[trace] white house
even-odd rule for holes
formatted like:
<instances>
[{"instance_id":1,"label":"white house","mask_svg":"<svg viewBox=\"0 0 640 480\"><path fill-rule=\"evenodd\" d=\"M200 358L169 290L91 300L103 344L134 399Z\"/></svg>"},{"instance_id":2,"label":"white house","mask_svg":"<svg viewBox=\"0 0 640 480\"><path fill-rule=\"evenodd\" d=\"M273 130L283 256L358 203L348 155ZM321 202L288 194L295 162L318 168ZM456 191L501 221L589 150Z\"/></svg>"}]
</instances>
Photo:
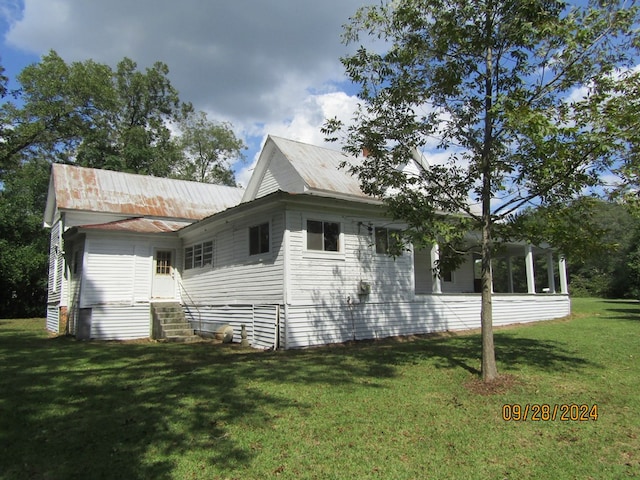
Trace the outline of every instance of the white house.
<instances>
[{"instance_id":1,"label":"white house","mask_svg":"<svg viewBox=\"0 0 640 480\"><path fill-rule=\"evenodd\" d=\"M381 202L362 193L356 179L338 165L347 158L344 153L269 136L246 190L60 165L53 166L45 223L52 232L47 328L95 339L127 339L154 336L152 305L168 301L179 302L193 329L202 334L216 332L222 325L232 325L237 339L243 325L252 346L268 348L291 348L361 339L479 327L480 297L477 286L476 259L471 256L459 269L436 278L432 274L438 247L425 251L409 250L395 259L387 254L391 232L404 226L387 218ZM564 263L549 250L526 245L510 245L501 265L505 273L504 292L517 292L516 273L527 279L519 293L494 293L494 325L558 318L571 312ZM535 257L547 265L543 286L536 291Z\"/></svg>"}]
</instances>

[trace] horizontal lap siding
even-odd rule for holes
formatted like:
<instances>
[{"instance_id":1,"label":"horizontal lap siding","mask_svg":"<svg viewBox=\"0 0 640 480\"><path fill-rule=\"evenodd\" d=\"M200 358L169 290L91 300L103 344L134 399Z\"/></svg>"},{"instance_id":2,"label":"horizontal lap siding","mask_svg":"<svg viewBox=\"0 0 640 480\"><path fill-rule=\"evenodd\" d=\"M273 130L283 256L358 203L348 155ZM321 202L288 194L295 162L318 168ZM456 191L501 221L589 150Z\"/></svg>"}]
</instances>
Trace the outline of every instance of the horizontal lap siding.
<instances>
[{"instance_id":1,"label":"horizontal lap siding","mask_svg":"<svg viewBox=\"0 0 640 480\"><path fill-rule=\"evenodd\" d=\"M289 292L289 300L291 305L302 305L313 304L324 307L346 303L348 299L357 301L360 281L370 283L371 291L367 298L370 302L409 300L413 292L412 253L408 251L395 259L387 255L376 254L373 245L373 237L369 234L368 225L385 225L389 220L336 216L329 213L317 212L289 211L287 220L290 231ZM342 251L340 255L305 250L305 226L307 220L340 222L343 239Z\"/></svg>"},{"instance_id":2,"label":"horizontal lap siding","mask_svg":"<svg viewBox=\"0 0 640 480\"><path fill-rule=\"evenodd\" d=\"M81 307L113 302L123 302L132 303L134 296L134 287L135 263L134 251L135 247L130 241L114 239L86 241L86 262L82 290Z\"/></svg>"},{"instance_id":3,"label":"horizontal lap siding","mask_svg":"<svg viewBox=\"0 0 640 480\"><path fill-rule=\"evenodd\" d=\"M96 339L105 340L126 340L131 339L146 338L150 336L150 305L147 303L144 304L127 306L117 306L113 305L96 307L91 308L91 337Z\"/></svg>"},{"instance_id":4,"label":"horizontal lap siding","mask_svg":"<svg viewBox=\"0 0 640 480\"><path fill-rule=\"evenodd\" d=\"M277 328L279 312L279 305L267 305L265 306L254 306L254 312L253 335L253 340L251 343L254 347L263 348L277 348Z\"/></svg>"},{"instance_id":5,"label":"horizontal lap siding","mask_svg":"<svg viewBox=\"0 0 640 480\"><path fill-rule=\"evenodd\" d=\"M58 306L54 305L47 306L46 327L48 331L57 333L59 330L59 310Z\"/></svg>"},{"instance_id":6,"label":"horizontal lap siding","mask_svg":"<svg viewBox=\"0 0 640 480\"><path fill-rule=\"evenodd\" d=\"M220 306L202 306L197 308L186 306L185 311L192 327L196 330L213 335L223 326L230 325L234 329L233 342L240 342L242 326L245 326L248 340L251 345L257 348L275 348L279 307L278 305L222 305Z\"/></svg>"},{"instance_id":7,"label":"horizontal lap siding","mask_svg":"<svg viewBox=\"0 0 640 480\"><path fill-rule=\"evenodd\" d=\"M346 304L326 306L302 305L288 307L285 344L286 348L292 348L353 340L380 338L394 336L480 328L480 296L431 296L412 302L362 303L350 307ZM562 317L568 314L570 309L569 300L566 296L559 295L546 297L494 297L494 325L503 325L528 321L536 321Z\"/></svg>"},{"instance_id":8,"label":"horizontal lap siding","mask_svg":"<svg viewBox=\"0 0 640 480\"><path fill-rule=\"evenodd\" d=\"M530 322L550 319L562 317L570 314L570 301L568 296L564 295L547 295L525 296L515 296L506 295L502 296L494 297L494 311L493 315L494 325L501 325Z\"/></svg>"},{"instance_id":9,"label":"horizontal lap siding","mask_svg":"<svg viewBox=\"0 0 640 480\"><path fill-rule=\"evenodd\" d=\"M205 305L228 304L281 304L283 299L284 268L282 243L284 228L283 212L273 212L258 216L248 217L224 230L200 235L194 241L185 241L185 246L210 240L214 240L214 266L184 270L182 274L183 301L188 304ZM270 220L270 252L266 254L249 256L249 227Z\"/></svg>"}]
</instances>

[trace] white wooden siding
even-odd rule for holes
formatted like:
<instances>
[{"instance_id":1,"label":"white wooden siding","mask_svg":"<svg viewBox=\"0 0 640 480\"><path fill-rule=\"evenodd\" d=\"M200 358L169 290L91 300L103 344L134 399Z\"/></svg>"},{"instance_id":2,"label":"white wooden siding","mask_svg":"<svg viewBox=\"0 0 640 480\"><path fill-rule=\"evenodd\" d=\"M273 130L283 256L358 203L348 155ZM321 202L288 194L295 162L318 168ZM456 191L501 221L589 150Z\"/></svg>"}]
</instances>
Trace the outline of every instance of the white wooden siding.
<instances>
[{"instance_id":1,"label":"white wooden siding","mask_svg":"<svg viewBox=\"0 0 640 480\"><path fill-rule=\"evenodd\" d=\"M196 307L187 305L184 310L192 328L197 331L213 335L223 326L228 325L232 326L234 331L233 342L240 342L242 325L245 326L249 343L255 348L277 348L277 334L278 316L280 309L280 305L232 305L204 306Z\"/></svg>"},{"instance_id":2,"label":"white wooden siding","mask_svg":"<svg viewBox=\"0 0 640 480\"><path fill-rule=\"evenodd\" d=\"M151 240L145 237L130 236L125 238L107 235L88 237L85 244L85 262L80 304L81 308L107 304L132 305L137 303L150 301L153 275L153 252L155 248L178 251L179 240L170 238ZM179 256L176 261L180 260Z\"/></svg>"},{"instance_id":3,"label":"white wooden siding","mask_svg":"<svg viewBox=\"0 0 640 480\"><path fill-rule=\"evenodd\" d=\"M278 183L271 170L267 169L266 171L259 189L258 188L257 198L264 196L270 193L276 192L279 188Z\"/></svg>"},{"instance_id":4,"label":"white wooden siding","mask_svg":"<svg viewBox=\"0 0 640 480\"><path fill-rule=\"evenodd\" d=\"M286 322L286 326L281 326L281 347L292 348L363 339L382 338L392 336L472 329L480 327L480 295L435 295L422 297L418 300L408 302L362 303L354 305L328 305L330 304L288 306L285 319L280 322ZM563 317L570 313L570 301L567 295L495 295L493 301L493 322L495 326L544 320Z\"/></svg>"},{"instance_id":5,"label":"white wooden siding","mask_svg":"<svg viewBox=\"0 0 640 480\"><path fill-rule=\"evenodd\" d=\"M134 299L135 246L131 240L112 238L105 238L101 239L87 239L83 285L81 307L111 303L132 304Z\"/></svg>"},{"instance_id":6,"label":"white wooden siding","mask_svg":"<svg viewBox=\"0 0 640 480\"><path fill-rule=\"evenodd\" d=\"M288 159L284 158L282 152L276 151L270 160L255 198L262 197L279 190L296 193L301 193L304 189L304 181L291 165Z\"/></svg>"},{"instance_id":7,"label":"white wooden siding","mask_svg":"<svg viewBox=\"0 0 640 480\"><path fill-rule=\"evenodd\" d=\"M277 343L279 312L280 308L279 305L254 306L253 325L253 340L251 344L257 348L277 348Z\"/></svg>"},{"instance_id":8,"label":"white wooden siding","mask_svg":"<svg viewBox=\"0 0 640 480\"><path fill-rule=\"evenodd\" d=\"M152 248L150 244L146 242L142 242L134 245L133 272L133 297L134 302L141 302L148 301L151 297L152 287L153 265Z\"/></svg>"},{"instance_id":9,"label":"white wooden siding","mask_svg":"<svg viewBox=\"0 0 640 480\"><path fill-rule=\"evenodd\" d=\"M46 328L48 331L57 333L59 330L59 307L56 305L50 305L47 307L46 322Z\"/></svg>"},{"instance_id":10,"label":"white wooden siding","mask_svg":"<svg viewBox=\"0 0 640 480\"><path fill-rule=\"evenodd\" d=\"M344 304L348 298L357 301L361 280L371 285L371 293L367 296L369 301L376 302L410 300L413 296L414 289L412 252L408 252L396 258L375 253L373 238L369 232L368 225L386 225L389 220L337 216L320 211L316 212L288 211L287 221L290 231L289 290L288 295L289 303L293 305L315 304L320 306ZM344 251L339 253L306 251L304 234L306 219L340 222Z\"/></svg>"},{"instance_id":11,"label":"white wooden siding","mask_svg":"<svg viewBox=\"0 0 640 480\"><path fill-rule=\"evenodd\" d=\"M184 242L185 247L194 242L210 240L214 240L214 265L182 271L182 288L185 293L182 297L185 303L200 305L239 304L281 304L283 300L284 268L283 238L284 228L284 215L282 211L274 211L258 215L248 216L228 226L223 230L196 236ZM270 252L265 254L249 256L249 227L266 221L270 221Z\"/></svg>"},{"instance_id":12,"label":"white wooden siding","mask_svg":"<svg viewBox=\"0 0 640 480\"><path fill-rule=\"evenodd\" d=\"M468 256L463 264L456 270L452 274L452 282L446 282L441 279L441 289L442 293L474 293L474 274L472 257ZM431 265L430 250L421 249L414 252L415 288L415 294L432 294L433 276Z\"/></svg>"},{"instance_id":13,"label":"white wooden siding","mask_svg":"<svg viewBox=\"0 0 640 480\"><path fill-rule=\"evenodd\" d=\"M108 306L94 306L91 310L91 338L102 340L124 340L131 339L146 338L150 336L151 325L150 316L150 303L125 306L110 305Z\"/></svg>"}]
</instances>

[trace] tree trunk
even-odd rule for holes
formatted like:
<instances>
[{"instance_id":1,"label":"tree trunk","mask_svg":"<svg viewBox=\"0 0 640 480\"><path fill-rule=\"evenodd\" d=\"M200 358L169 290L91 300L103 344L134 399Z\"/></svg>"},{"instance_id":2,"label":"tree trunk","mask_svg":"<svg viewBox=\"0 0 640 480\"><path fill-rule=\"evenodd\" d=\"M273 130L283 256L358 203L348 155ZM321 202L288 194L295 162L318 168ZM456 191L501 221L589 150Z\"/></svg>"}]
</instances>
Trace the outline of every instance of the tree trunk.
<instances>
[{"instance_id":1,"label":"tree trunk","mask_svg":"<svg viewBox=\"0 0 640 480\"><path fill-rule=\"evenodd\" d=\"M486 20L487 46L485 62L486 69L485 86L485 110L483 147L481 157L482 185L481 195L482 209L482 242L481 249L482 253L481 268L481 321L482 355L481 373L484 382L490 382L498 376L496 363L492 323L492 271L491 267L492 247L492 224L491 209L492 185L493 125L492 111L493 101L493 77L494 73L493 54L491 41L493 28L492 19L492 9L488 8L486 14Z\"/></svg>"},{"instance_id":2,"label":"tree trunk","mask_svg":"<svg viewBox=\"0 0 640 480\"><path fill-rule=\"evenodd\" d=\"M481 326L482 348L482 361L481 368L482 378L484 382L490 382L498 376L496 363L492 323L492 281L491 258L491 244L490 217L483 212L482 241L481 285ZM483 210L489 208L484 206L485 203L489 204L490 198L487 202L483 201Z\"/></svg>"}]
</instances>

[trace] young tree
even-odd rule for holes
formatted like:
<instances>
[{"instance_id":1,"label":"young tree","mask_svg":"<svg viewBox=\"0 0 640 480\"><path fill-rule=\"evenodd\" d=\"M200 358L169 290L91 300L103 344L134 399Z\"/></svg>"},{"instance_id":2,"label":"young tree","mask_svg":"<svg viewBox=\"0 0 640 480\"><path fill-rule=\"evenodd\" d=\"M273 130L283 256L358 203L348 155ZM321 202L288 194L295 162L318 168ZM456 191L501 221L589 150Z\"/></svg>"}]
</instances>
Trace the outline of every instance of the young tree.
<instances>
[{"instance_id":1,"label":"young tree","mask_svg":"<svg viewBox=\"0 0 640 480\"><path fill-rule=\"evenodd\" d=\"M527 232L516 230L510 218L527 205L558 205L597 183L599 175L616 159L622 146L602 119L602 108L612 92L612 76L633 63L637 9L616 1L599 1L582 8L551 0L396 0L359 9L345 29L345 43L358 42L362 34L373 40L342 60L349 78L360 87L361 104L349 127L337 119L328 120L323 131L332 140L344 134L345 150L358 155L364 147L370 154L351 170L359 176L364 192L384 198L392 215L408 222L411 239L417 246L438 243L445 261L459 251L467 232L478 231L482 275L482 377L487 383L497 377L492 327L492 251L496 242L512 238L528 239ZM419 174L404 174L400 168L416 149L423 150L435 141L438 148L447 151L447 161L423 168Z\"/></svg>"},{"instance_id":2,"label":"young tree","mask_svg":"<svg viewBox=\"0 0 640 480\"><path fill-rule=\"evenodd\" d=\"M176 166L174 175L179 178L201 182L214 183L232 186L236 185L234 174L230 165L235 161L243 158L242 152L246 147L243 141L235 136L230 123L209 121L204 112L188 114L180 123L182 134L179 141L184 157Z\"/></svg>"}]
</instances>

